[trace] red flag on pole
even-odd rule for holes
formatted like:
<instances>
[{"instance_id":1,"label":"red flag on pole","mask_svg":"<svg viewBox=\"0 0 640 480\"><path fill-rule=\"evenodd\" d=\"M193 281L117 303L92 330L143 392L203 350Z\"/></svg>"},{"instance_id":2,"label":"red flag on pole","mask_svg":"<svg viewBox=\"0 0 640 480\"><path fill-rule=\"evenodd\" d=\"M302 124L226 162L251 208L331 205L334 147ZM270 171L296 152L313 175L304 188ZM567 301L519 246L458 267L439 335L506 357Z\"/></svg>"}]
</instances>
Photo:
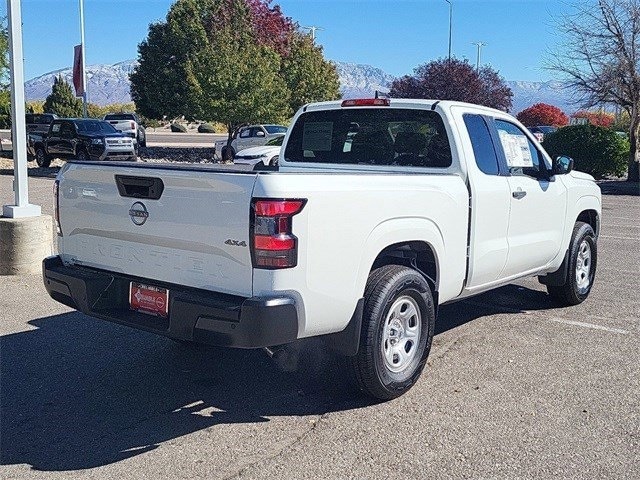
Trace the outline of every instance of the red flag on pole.
<instances>
[{"instance_id":1,"label":"red flag on pole","mask_svg":"<svg viewBox=\"0 0 640 480\"><path fill-rule=\"evenodd\" d=\"M84 92L83 85L83 76L84 74L82 66L82 56L83 54L82 49L82 45L76 45L74 48L73 78L73 82L76 92L76 96L79 97L83 96Z\"/></svg>"}]
</instances>

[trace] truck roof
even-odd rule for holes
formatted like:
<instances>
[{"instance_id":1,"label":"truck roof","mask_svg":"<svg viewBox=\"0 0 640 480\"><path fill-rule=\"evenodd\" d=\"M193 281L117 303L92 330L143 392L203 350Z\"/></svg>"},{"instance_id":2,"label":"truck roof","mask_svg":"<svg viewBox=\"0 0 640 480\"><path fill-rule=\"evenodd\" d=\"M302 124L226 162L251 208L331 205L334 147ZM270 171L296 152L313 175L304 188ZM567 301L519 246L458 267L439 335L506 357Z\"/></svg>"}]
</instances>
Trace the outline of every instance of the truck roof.
<instances>
[{"instance_id":1,"label":"truck roof","mask_svg":"<svg viewBox=\"0 0 640 480\"><path fill-rule=\"evenodd\" d=\"M503 111L480 105L464 102L447 100L427 99L390 98L389 97L390 106L414 106L424 108L424 107L433 108L435 104L440 107L445 109L449 107L458 106L476 110L482 110L488 113L498 113L503 115L507 113ZM351 99L340 99L342 100L309 103L302 108L306 111L311 110L319 110L343 108L342 103L346 100L353 100ZM346 108L354 108L352 107L343 107ZM378 108L385 108L383 107L375 107Z\"/></svg>"}]
</instances>

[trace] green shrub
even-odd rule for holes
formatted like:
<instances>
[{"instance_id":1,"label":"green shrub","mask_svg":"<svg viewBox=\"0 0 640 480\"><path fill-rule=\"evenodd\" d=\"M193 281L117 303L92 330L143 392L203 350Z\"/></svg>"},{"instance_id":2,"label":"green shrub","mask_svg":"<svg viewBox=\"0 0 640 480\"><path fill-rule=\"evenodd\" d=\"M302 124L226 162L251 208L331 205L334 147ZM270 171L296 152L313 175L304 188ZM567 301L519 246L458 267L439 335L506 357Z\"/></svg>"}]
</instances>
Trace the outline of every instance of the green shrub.
<instances>
[{"instance_id":1,"label":"green shrub","mask_svg":"<svg viewBox=\"0 0 640 480\"><path fill-rule=\"evenodd\" d=\"M574 169L590 174L596 178L602 178L606 176L621 176L626 172L630 146L628 141L610 129L587 124L564 127L553 133L545 136L544 141L544 147L552 158L562 155L566 155L574 159Z\"/></svg>"},{"instance_id":2,"label":"green shrub","mask_svg":"<svg viewBox=\"0 0 640 480\"><path fill-rule=\"evenodd\" d=\"M198 126L198 132L201 133L216 133L215 127L207 123L203 123Z\"/></svg>"},{"instance_id":3,"label":"green shrub","mask_svg":"<svg viewBox=\"0 0 640 480\"><path fill-rule=\"evenodd\" d=\"M170 126L172 132L186 133L187 132L187 128L184 125L176 123L172 123Z\"/></svg>"}]
</instances>

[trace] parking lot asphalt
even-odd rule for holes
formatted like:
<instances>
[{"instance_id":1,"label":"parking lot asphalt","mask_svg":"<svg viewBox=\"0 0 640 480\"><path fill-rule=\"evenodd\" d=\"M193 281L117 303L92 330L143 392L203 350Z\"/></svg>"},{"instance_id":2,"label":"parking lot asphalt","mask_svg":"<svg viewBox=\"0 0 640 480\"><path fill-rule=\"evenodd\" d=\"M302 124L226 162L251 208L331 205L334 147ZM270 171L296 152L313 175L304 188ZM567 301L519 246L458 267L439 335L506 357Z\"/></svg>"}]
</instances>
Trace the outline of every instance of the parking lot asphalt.
<instances>
[{"instance_id":1,"label":"parking lot asphalt","mask_svg":"<svg viewBox=\"0 0 640 480\"><path fill-rule=\"evenodd\" d=\"M312 343L301 346L303 353L297 373L284 373L261 351L189 349L166 339L87 317L49 299L39 276L0 277L0 478L98 478L103 479L184 478L640 478L640 198L636 188L620 188L613 182L603 185L603 218L596 283L588 300L575 308L555 308L537 280L531 278L441 309L428 365L417 385L403 397L387 403L375 403L356 395L343 377L341 365ZM51 178L30 178L31 199L51 214ZM0 201L11 201L11 176L0 175Z\"/></svg>"}]
</instances>

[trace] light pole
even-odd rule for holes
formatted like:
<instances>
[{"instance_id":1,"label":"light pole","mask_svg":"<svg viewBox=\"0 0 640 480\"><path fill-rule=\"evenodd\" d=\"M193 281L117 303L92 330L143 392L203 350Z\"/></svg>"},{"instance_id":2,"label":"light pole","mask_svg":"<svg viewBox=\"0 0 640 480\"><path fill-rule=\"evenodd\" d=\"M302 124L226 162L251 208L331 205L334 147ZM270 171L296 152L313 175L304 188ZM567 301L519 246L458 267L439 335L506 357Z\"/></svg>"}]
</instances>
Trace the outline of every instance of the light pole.
<instances>
[{"instance_id":1,"label":"light pole","mask_svg":"<svg viewBox=\"0 0 640 480\"><path fill-rule=\"evenodd\" d=\"M476 71L479 72L480 61L481 57L481 51L482 47L488 45L485 43L480 41L478 42L472 42L472 44L477 46L477 56L476 67Z\"/></svg>"},{"instance_id":2,"label":"light pole","mask_svg":"<svg viewBox=\"0 0 640 480\"><path fill-rule=\"evenodd\" d=\"M323 28L316 26L303 26L300 28L307 30L309 30L310 33L313 41L315 41L316 33L316 31L320 31L324 30Z\"/></svg>"},{"instance_id":3,"label":"light pole","mask_svg":"<svg viewBox=\"0 0 640 480\"><path fill-rule=\"evenodd\" d=\"M449 5L449 31L448 52L448 57L449 61L451 60L452 52L452 9L453 3L452 5L452 0L445 0Z\"/></svg>"},{"instance_id":4,"label":"light pole","mask_svg":"<svg viewBox=\"0 0 640 480\"><path fill-rule=\"evenodd\" d=\"M86 119L87 115L87 108L86 75L85 50L84 7L84 0L79 0L80 29L81 37L81 67L82 83L83 115Z\"/></svg>"}]
</instances>

